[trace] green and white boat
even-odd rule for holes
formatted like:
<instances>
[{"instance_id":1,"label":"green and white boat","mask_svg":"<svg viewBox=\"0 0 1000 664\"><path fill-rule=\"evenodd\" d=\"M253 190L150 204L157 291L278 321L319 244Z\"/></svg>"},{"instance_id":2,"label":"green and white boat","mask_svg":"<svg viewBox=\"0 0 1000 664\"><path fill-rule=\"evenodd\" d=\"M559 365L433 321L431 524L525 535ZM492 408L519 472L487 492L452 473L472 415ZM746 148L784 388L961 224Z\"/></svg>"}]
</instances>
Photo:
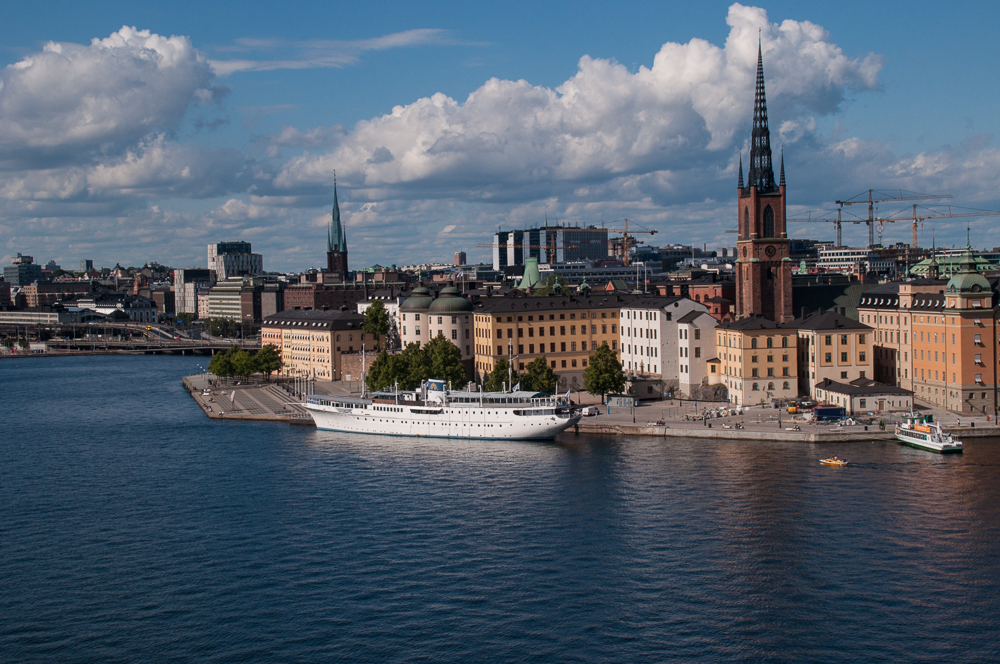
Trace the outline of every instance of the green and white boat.
<instances>
[{"instance_id":1,"label":"green and white boat","mask_svg":"<svg viewBox=\"0 0 1000 664\"><path fill-rule=\"evenodd\" d=\"M903 417L902 422L896 425L895 432L896 437L899 441L912 447L938 453L959 453L963 451L963 442L954 439L952 435L944 431L939 423L931 421L927 416L908 415Z\"/></svg>"}]
</instances>

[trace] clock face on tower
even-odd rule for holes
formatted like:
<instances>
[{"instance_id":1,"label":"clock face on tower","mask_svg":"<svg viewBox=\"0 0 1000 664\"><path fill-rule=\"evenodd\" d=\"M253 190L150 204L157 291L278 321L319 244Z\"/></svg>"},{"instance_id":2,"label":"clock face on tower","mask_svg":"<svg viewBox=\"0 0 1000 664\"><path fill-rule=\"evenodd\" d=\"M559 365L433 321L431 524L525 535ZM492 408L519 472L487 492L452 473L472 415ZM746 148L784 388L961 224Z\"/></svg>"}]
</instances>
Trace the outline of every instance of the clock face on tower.
<instances>
[{"instance_id":1,"label":"clock face on tower","mask_svg":"<svg viewBox=\"0 0 1000 664\"><path fill-rule=\"evenodd\" d=\"M770 245L766 247L765 252L768 257L773 257L776 253L776 248L772 245Z\"/></svg>"}]
</instances>

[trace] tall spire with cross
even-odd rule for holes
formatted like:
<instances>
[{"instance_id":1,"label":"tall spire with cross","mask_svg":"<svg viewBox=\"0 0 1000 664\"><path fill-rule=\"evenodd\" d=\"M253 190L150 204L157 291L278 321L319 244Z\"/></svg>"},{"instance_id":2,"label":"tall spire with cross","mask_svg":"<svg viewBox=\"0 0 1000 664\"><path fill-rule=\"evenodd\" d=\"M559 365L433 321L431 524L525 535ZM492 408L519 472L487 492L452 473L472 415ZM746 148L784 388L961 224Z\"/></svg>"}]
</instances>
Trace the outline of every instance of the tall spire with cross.
<instances>
[{"instance_id":1,"label":"tall spire with cross","mask_svg":"<svg viewBox=\"0 0 1000 664\"><path fill-rule=\"evenodd\" d=\"M747 187L756 186L759 194L770 193L776 190L772 162L766 102L761 44L759 40L754 106L750 160L750 165L748 174Z\"/></svg>"}]
</instances>

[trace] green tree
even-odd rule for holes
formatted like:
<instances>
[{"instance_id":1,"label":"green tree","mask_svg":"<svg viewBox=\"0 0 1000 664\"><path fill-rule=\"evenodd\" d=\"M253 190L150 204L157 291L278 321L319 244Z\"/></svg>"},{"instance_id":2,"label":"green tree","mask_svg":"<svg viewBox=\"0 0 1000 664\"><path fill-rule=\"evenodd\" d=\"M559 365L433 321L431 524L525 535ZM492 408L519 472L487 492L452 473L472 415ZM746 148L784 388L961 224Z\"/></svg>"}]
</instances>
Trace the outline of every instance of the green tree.
<instances>
[{"instance_id":1,"label":"green tree","mask_svg":"<svg viewBox=\"0 0 1000 664\"><path fill-rule=\"evenodd\" d=\"M366 384L369 390L374 391L385 390L393 388L398 377L396 373L399 363L396 359L397 356L391 355L385 351L380 352L367 371L366 380Z\"/></svg>"},{"instance_id":2,"label":"green tree","mask_svg":"<svg viewBox=\"0 0 1000 664\"><path fill-rule=\"evenodd\" d=\"M454 390L464 387L467 382L465 368L461 358L461 352L457 346L442 336L437 336L424 346L424 351L428 372L424 379L431 378L440 379L450 382Z\"/></svg>"},{"instance_id":3,"label":"green tree","mask_svg":"<svg viewBox=\"0 0 1000 664\"><path fill-rule=\"evenodd\" d=\"M506 358L501 357L496 362L493 370L488 376L484 386L484 391L499 392L505 388L509 389L512 385L517 383L520 378L516 370L510 371L511 365Z\"/></svg>"},{"instance_id":4,"label":"green tree","mask_svg":"<svg viewBox=\"0 0 1000 664\"><path fill-rule=\"evenodd\" d=\"M256 363L252 355L245 350L235 345L236 350L233 354L231 360L233 371L235 375L243 378L247 378L257 370Z\"/></svg>"},{"instance_id":5,"label":"green tree","mask_svg":"<svg viewBox=\"0 0 1000 664\"><path fill-rule=\"evenodd\" d=\"M546 296L550 296L561 289L562 294L566 292L566 288L569 284L568 280L560 275L553 274L549 274L546 279L544 285L535 290L532 295L537 297ZM558 289L555 288L556 284L559 284L560 288Z\"/></svg>"},{"instance_id":6,"label":"green tree","mask_svg":"<svg viewBox=\"0 0 1000 664\"><path fill-rule=\"evenodd\" d=\"M377 348L379 338L387 335L390 329L389 315L387 310L381 300L375 300L366 310L364 316L364 320L362 328L365 333L375 335L376 343Z\"/></svg>"},{"instance_id":7,"label":"green tree","mask_svg":"<svg viewBox=\"0 0 1000 664\"><path fill-rule=\"evenodd\" d=\"M545 356L540 356L527 365L520 379L521 388L525 390L543 392L554 394L556 390L556 386L558 378L549 364Z\"/></svg>"},{"instance_id":8,"label":"green tree","mask_svg":"<svg viewBox=\"0 0 1000 664\"><path fill-rule=\"evenodd\" d=\"M208 367L209 371L218 377L225 378L235 375L235 371L232 362L234 350L239 348L235 345L223 353L215 353L210 360Z\"/></svg>"},{"instance_id":9,"label":"green tree","mask_svg":"<svg viewBox=\"0 0 1000 664\"><path fill-rule=\"evenodd\" d=\"M265 344L254 356L254 360L256 367L256 371L263 373L269 381L271 374L280 370L283 365L282 357L273 344Z\"/></svg>"},{"instance_id":10,"label":"green tree","mask_svg":"<svg viewBox=\"0 0 1000 664\"><path fill-rule=\"evenodd\" d=\"M584 372L584 387L587 392L594 395L601 394L602 400L607 393L621 393L625 386L625 376L616 354L605 341L590 357L587 368Z\"/></svg>"}]
</instances>

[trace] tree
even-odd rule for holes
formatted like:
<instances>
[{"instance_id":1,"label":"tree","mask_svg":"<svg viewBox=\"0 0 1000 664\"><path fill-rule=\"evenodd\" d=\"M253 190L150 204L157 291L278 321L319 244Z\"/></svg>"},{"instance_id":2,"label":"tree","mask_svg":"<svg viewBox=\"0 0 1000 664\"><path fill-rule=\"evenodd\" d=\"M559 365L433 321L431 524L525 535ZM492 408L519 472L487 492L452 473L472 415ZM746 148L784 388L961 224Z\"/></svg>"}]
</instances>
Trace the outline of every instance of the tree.
<instances>
[{"instance_id":1,"label":"tree","mask_svg":"<svg viewBox=\"0 0 1000 664\"><path fill-rule=\"evenodd\" d=\"M621 393L625 386L625 376L616 354L605 341L590 357L587 368L584 372L584 387L587 392L594 395L601 394L602 400L607 393Z\"/></svg>"},{"instance_id":2,"label":"tree","mask_svg":"<svg viewBox=\"0 0 1000 664\"><path fill-rule=\"evenodd\" d=\"M534 291L532 295L537 297L554 295L554 293L559 294L566 292L566 288L569 284L568 280L560 275L553 274L549 274L546 279L545 284ZM555 288L558 283L559 289Z\"/></svg>"},{"instance_id":3,"label":"tree","mask_svg":"<svg viewBox=\"0 0 1000 664\"><path fill-rule=\"evenodd\" d=\"M253 356L257 371L263 373L269 381L271 374L280 370L283 365L282 359L276 348L273 344L266 344Z\"/></svg>"},{"instance_id":4,"label":"tree","mask_svg":"<svg viewBox=\"0 0 1000 664\"><path fill-rule=\"evenodd\" d=\"M208 365L208 370L218 377L226 378L235 375L235 373L232 361L234 350L238 348L234 345L224 353L217 353L213 355Z\"/></svg>"},{"instance_id":5,"label":"tree","mask_svg":"<svg viewBox=\"0 0 1000 664\"><path fill-rule=\"evenodd\" d=\"M256 372L257 366L252 355L245 350L237 346L234 346L235 350L231 359L233 373L238 376L245 378Z\"/></svg>"},{"instance_id":6,"label":"tree","mask_svg":"<svg viewBox=\"0 0 1000 664\"><path fill-rule=\"evenodd\" d=\"M378 347L378 339L388 334L390 327L389 318L389 314L381 300L374 300L370 306L366 309L362 328L365 333L375 335L376 343L376 347Z\"/></svg>"},{"instance_id":7,"label":"tree","mask_svg":"<svg viewBox=\"0 0 1000 664\"><path fill-rule=\"evenodd\" d=\"M394 356L383 350L376 358L368 369L366 377L366 384L369 390L373 391L386 390L393 387L398 377L395 373L399 363Z\"/></svg>"},{"instance_id":8,"label":"tree","mask_svg":"<svg viewBox=\"0 0 1000 664\"><path fill-rule=\"evenodd\" d=\"M442 336L437 336L425 345L424 350L428 372L424 379L431 378L444 380L450 383L453 389L464 387L467 382L465 368L461 358L461 352L458 347Z\"/></svg>"},{"instance_id":9,"label":"tree","mask_svg":"<svg viewBox=\"0 0 1000 664\"><path fill-rule=\"evenodd\" d=\"M519 381L519 376L516 371L511 370L511 365L506 358L501 357L497 361L492 371L489 375L484 385L484 391L498 392L502 390L506 387L508 389Z\"/></svg>"},{"instance_id":10,"label":"tree","mask_svg":"<svg viewBox=\"0 0 1000 664\"><path fill-rule=\"evenodd\" d=\"M543 392L554 394L556 390L556 386L558 378L544 356L540 356L528 364L520 378L521 388L525 390Z\"/></svg>"}]
</instances>

